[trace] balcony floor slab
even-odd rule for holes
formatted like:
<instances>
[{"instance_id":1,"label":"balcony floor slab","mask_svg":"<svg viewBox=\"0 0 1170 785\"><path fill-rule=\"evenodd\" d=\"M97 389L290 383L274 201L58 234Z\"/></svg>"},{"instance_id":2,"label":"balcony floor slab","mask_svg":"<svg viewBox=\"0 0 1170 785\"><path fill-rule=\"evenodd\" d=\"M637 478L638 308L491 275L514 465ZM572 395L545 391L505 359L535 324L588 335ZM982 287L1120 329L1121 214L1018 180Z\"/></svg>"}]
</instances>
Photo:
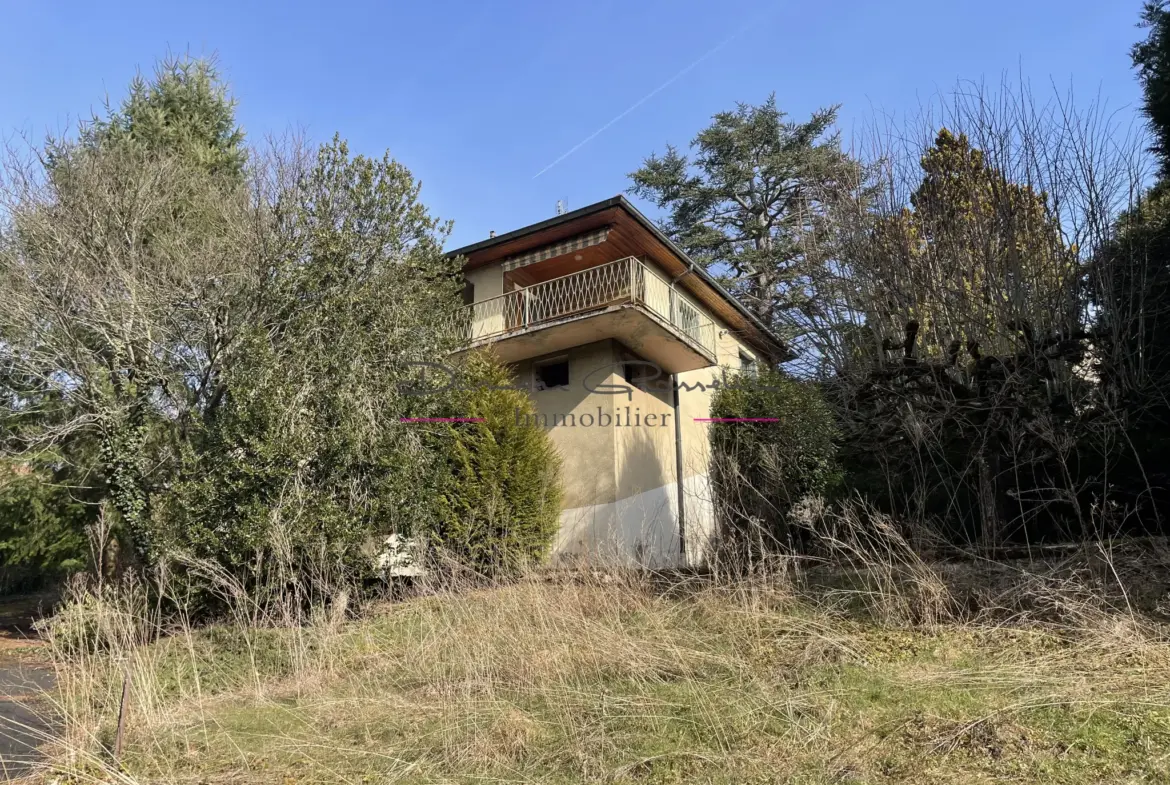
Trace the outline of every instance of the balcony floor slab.
<instances>
[{"instance_id":1,"label":"balcony floor slab","mask_svg":"<svg viewBox=\"0 0 1170 785\"><path fill-rule=\"evenodd\" d=\"M647 360L656 364L666 373L680 373L714 365L717 358L698 344L680 336L677 330L647 310L634 304L624 304L579 314L478 340L457 354L490 345L504 362L512 363L556 353L573 347L608 339L616 339Z\"/></svg>"}]
</instances>

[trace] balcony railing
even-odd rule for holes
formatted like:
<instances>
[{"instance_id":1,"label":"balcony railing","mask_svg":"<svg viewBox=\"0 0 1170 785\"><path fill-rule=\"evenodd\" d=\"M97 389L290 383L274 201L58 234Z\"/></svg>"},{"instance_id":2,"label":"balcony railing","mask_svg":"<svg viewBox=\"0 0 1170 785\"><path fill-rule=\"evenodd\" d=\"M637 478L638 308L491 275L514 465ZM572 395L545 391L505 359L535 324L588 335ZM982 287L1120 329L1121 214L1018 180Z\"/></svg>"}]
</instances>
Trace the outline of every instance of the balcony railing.
<instances>
[{"instance_id":1,"label":"balcony railing","mask_svg":"<svg viewBox=\"0 0 1170 785\"><path fill-rule=\"evenodd\" d=\"M463 307L457 314L456 328L464 346L470 346L491 339L622 304L638 304L673 327L675 331L711 356L715 357L716 325L675 292L669 282L635 257L623 259L519 289Z\"/></svg>"}]
</instances>

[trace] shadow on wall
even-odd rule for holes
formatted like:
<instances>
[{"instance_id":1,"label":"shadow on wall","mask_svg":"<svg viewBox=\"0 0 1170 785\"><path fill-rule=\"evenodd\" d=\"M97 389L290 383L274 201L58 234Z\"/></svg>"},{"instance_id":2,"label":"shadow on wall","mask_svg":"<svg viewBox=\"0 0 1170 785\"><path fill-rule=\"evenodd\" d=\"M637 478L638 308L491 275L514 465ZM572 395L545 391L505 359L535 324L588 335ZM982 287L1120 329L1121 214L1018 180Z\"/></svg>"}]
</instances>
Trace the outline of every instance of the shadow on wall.
<instances>
[{"instance_id":1,"label":"shadow on wall","mask_svg":"<svg viewBox=\"0 0 1170 785\"><path fill-rule=\"evenodd\" d=\"M673 457L673 429L660 429L669 432L669 442L652 427L617 428L609 461L604 462L614 483L612 501L566 510L561 517L561 530L555 550L560 563L583 561L599 565L622 566L661 567L677 565L679 550L675 509L677 494L673 479L673 463L665 463L666 456Z\"/></svg>"},{"instance_id":2,"label":"shadow on wall","mask_svg":"<svg viewBox=\"0 0 1170 785\"><path fill-rule=\"evenodd\" d=\"M663 567L678 564L679 544L676 509L677 505L677 488L675 484L673 427L634 427L619 433L617 445L619 466L617 481L618 500L615 504L616 534L628 558L641 567Z\"/></svg>"},{"instance_id":3,"label":"shadow on wall","mask_svg":"<svg viewBox=\"0 0 1170 785\"><path fill-rule=\"evenodd\" d=\"M710 478L710 452L705 433L704 441L698 444L692 443L684 455L684 477L683 490L685 510L685 545L686 563L693 566L706 563L712 555L717 536L716 501ZM692 435L692 442L697 440Z\"/></svg>"}]
</instances>

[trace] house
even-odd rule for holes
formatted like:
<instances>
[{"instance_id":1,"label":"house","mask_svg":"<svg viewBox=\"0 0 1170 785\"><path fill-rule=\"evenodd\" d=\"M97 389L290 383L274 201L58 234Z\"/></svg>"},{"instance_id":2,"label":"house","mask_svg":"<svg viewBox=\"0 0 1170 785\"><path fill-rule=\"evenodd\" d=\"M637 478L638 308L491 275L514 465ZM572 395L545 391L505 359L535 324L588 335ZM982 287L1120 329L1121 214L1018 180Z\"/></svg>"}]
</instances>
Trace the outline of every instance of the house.
<instances>
[{"instance_id":1,"label":"house","mask_svg":"<svg viewBox=\"0 0 1170 785\"><path fill-rule=\"evenodd\" d=\"M452 251L464 258L465 304L457 319L464 352L490 345L531 391L543 425L563 457L564 505L554 558L583 558L654 567L677 566L700 563L715 527L709 482L709 423L711 399L724 370L743 371L780 360L787 352L785 345L624 198L620 196Z\"/></svg>"}]
</instances>

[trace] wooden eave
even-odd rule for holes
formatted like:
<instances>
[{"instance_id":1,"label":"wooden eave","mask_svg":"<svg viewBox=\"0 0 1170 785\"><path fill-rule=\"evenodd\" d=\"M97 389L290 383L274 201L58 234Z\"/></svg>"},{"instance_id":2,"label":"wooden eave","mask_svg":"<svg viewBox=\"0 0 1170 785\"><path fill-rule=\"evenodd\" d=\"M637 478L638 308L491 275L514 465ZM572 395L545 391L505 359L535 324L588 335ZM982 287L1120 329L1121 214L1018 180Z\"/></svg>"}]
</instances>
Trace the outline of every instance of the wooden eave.
<instances>
[{"instance_id":1,"label":"wooden eave","mask_svg":"<svg viewBox=\"0 0 1170 785\"><path fill-rule=\"evenodd\" d=\"M630 256L636 256L651 261L734 332L768 357L778 360L786 359L790 353L788 347L761 324L747 309L720 286L623 197L619 196L552 219L450 252L450 256L464 256L464 272L484 267L518 255L606 227L610 229L605 242L578 254L586 266Z\"/></svg>"}]
</instances>

